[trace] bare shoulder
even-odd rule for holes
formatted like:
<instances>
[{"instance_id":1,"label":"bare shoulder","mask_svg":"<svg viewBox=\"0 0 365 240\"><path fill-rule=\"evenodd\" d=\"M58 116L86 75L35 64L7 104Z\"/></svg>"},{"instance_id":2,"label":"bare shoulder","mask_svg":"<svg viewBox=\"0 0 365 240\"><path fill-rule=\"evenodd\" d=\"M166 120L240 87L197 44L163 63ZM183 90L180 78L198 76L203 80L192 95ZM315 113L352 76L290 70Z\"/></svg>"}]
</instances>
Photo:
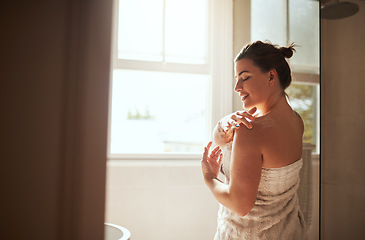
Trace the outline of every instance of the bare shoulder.
<instances>
[{"instance_id":1,"label":"bare shoulder","mask_svg":"<svg viewBox=\"0 0 365 240\"><path fill-rule=\"evenodd\" d=\"M277 135L277 126L278 126L277 122L278 120L269 116L266 116L257 118L252 121L253 128L249 129L244 126L240 126L236 131L236 138L237 144L242 145L240 146L248 151L253 150L257 152L262 152L264 147Z\"/></svg>"},{"instance_id":2,"label":"bare shoulder","mask_svg":"<svg viewBox=\"0 0 365 240\"><path fill-rule=\"evenodd\" d=\"M249 131L244 131L240 130L245 134L248 134L259 135L263 132L268 130L275 126L277 122L277 120L270 116L264 116L262 117L254 118L252 121L253 128L251 129L249 129L244 126L241 126L237 129L244 129ZM252 130L254 131L251 131Z\"/></svg>"},{"instance_id":3,"label":"bare shoulder","mask_svg":"<svg viewBox=\"0 0 365 240\"><path fill-rule=\"evenodd\" d=\"M242 126L236 130L236 143L234 146L241 149L239 153L252 159L256 158L260 155L264 166L269 167L279 167L287 165L300 158L302 147L302 136L304 129L304 125L302 120L299 115L293 111L288 111L285 113L267 115L257 118L252 121L254 127L250 130Z\"/></svg>"},{"instance_id":4,"label":"bare shoulder","mask_svg":"<svg viewBox=\"0 0 365 240\"><path fill-rule=\"evenodd\" d=\"M272 120L266 120L264 121L260 119L261 120L256 120L252 121L253 127L252 129L248 129L247 127L241 125L241 126L236 129L235 136L235 140L239 146L250 151L254 150L256 151L260 151L262 145L264 141L263 141L265 137L265 129L268 129L275 124Z\"/></svg>"},{"instance_id":5,"label":"bare shoulder","mask_svg":"<svg viewBox=\"0 0 365 240\"><path fill-rule=\"evenodd\" d=\"M299 114L295 111L293 110L294 113L297 118L297 120L299 124L299 126L302 132L304 132L304 123L300 115L301 114Z\"/></svg>"}]
</instances>

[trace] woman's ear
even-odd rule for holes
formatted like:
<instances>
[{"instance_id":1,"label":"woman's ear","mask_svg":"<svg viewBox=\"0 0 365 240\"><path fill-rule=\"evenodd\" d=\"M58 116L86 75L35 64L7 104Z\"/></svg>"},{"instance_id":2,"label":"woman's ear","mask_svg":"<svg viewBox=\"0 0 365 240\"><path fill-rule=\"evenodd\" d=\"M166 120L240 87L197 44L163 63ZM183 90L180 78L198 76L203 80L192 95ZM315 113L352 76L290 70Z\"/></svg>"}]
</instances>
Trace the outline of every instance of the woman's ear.
<instances>
[{"instance_id":1,"label":"woman's ear","mask_svg":"<svg viewBox=\"0 0 365 240\"><path fill-rule=\"evenodd\" d=\"M277 81L277 73L276 69L273 69L269 71L269 85L272 86L276 83L274 82Z\"/></svg>"}]
</instances>

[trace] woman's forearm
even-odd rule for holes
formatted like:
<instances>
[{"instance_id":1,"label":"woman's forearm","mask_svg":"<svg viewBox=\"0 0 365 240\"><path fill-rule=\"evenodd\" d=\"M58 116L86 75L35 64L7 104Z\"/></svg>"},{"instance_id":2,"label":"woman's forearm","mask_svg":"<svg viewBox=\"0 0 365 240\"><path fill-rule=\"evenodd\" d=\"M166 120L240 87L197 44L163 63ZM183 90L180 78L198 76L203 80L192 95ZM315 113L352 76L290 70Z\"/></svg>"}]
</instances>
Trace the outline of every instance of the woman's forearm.
<instances>
[{"instance_id":1,"label":"woman's forearm","mask_svg":"<svg viewBox=\"0 0 365 240\"><path fill-rule=\"evenodd\" d=\"M209 179L205 179L205 182L208 187L216 199L224 206L228 208L237 214L241 216L245 215L250 211L252 207L249 207L245 202L244 198L241 197L242 195L239 197L233 193L230 189L230 185L227 184L222 182L222 181L217 178L211 178Z\"/></svg>"},{"instance_id":2,"label":"woman's forearm","mask_svg":"<svg viewBox=\"0 0 365 240\"><path fill-rule=\"evenodd\" d=\"M209 179L205 179L205 182L208 187L216 199L222 204L226 206L226 204L225 203L229 201L229 185L223 182L217 178L211 178Z\"/></svg>"}]
</instances>

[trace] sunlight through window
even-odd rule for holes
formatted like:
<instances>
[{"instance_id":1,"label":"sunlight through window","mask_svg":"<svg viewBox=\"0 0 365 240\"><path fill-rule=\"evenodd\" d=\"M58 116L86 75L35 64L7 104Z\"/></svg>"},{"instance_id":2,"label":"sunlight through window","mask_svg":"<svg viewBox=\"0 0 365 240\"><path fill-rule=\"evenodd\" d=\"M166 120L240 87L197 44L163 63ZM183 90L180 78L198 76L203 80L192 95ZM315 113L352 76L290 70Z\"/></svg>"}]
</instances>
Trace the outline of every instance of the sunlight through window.
<instances>
[{"instance_id":1,"label":"sunlight through window","mask_svg":"<svg viewBox=\"0 0 365 240\"><path fill-rule=\"evenodd\" d=\"M210 131L207 127L209 103L209 87L211 80L208 63L208 19L208 0L119 0L118 4L116 44L117 56L113 64L111 116L110 153L115 154L152 153L188 153L201 152L203 146L209 137Z\"/></svg>"}]
</instances>

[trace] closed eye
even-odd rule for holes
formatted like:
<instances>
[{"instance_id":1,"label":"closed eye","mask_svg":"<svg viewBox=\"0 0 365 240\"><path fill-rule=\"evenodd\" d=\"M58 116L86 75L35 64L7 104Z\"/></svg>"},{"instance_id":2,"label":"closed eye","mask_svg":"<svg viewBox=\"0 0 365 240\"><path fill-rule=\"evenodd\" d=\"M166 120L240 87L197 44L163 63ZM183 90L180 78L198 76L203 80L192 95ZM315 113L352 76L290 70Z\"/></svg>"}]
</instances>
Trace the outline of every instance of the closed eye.
<instances>
[{"instance_id":1,"label":"closed eye","mask_svg":"<svg viewBox=\"0 0 365 240\"><path fill-rule=\"evenodd\" d=\"M237 81L241 80L244 81L248 80L250 77L251 76L244 78L240 77L242 78L238 79L236 78Z\"/></svg>"}]
</instances>

